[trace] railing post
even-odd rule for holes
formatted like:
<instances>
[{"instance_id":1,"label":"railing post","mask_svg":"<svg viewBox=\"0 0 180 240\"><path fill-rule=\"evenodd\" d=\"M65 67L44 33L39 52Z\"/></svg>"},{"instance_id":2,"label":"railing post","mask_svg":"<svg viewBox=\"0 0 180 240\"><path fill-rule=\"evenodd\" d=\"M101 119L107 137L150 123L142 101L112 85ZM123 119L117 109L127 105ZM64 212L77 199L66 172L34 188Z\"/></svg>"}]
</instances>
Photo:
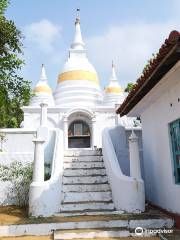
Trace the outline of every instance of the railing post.
<instances>
[{"instance_id":1,"label":"railing post","mask_svg":"<svg viewBox=\"0 0 180 240\"><path fill-rule=\"evenodd\" d=\"M64 147L66 151L68 148L68 119L69 118L65 117L63 122L64 126L63 125L64 131Z\"/></svg>"},{"instance_id":2,"label":"railing post","mask_svg":"<svg viewBox=\"0 0 180 240\"><path fill-rule=\"evenodd\" d=\"M33 141L35 145L34 155L34 159L33 176L33 182L43 182L44 180L44 144L45 140L39 139L37 138L33 140Z\"/></svg>"},{"instance_id":3,"label":"railing post","mask_svg":"<svg viewBox=\"0 0 180 240\"><path fill-rule=\"evenodd\" d=\"M92 122L91 133L91 147L94 148L92 147L97 146L96 139L96 118L92 118Z\"/></svg>"},{"instance_id":4,"label":"railing post","mask_svg":"<svg viewBox=\"0 0 180 240\"><path fill-rule=\"evenodd\" d=\"M136 178L140 179L142 178L141 176L140 159L139 153L138 138L134 132L133 130L129 138L129 146L130 162L130 176Z\"/></svg>"},{"instance_id":5,"label":"railing post","mask_svg":"<svg viewBox=\"0 0 180 240\"><path fill-rule=\"evenodd\" d=\"M46 126L47 124L47 110L48 104L44 103L41 103L40 105L41 109L40 122L40 126Z\"/></svg>"},{"instance_id":6,"label":"railing post","mask_svg":"<svg viewBox=\"0 0 180 240\"><path fill-rule=\"evenodd\" d=\"M43 182L44 180L44 143L47 141L48 137L47 118L47 107L48 105L44 103L41 103L40 106L41 106L40 121L40 125L37 130L37 136L33 141L35 145L34 152L34 159L33 176L33 182Z\"/></svg>"}]
</instances>

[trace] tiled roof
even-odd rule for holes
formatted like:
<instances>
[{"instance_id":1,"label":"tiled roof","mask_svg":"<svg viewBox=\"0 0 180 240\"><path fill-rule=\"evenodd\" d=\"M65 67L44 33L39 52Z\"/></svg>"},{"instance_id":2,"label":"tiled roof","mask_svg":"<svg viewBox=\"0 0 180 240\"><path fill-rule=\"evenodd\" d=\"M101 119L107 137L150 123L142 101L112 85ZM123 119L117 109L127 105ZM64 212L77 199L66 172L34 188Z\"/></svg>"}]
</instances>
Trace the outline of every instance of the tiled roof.
<instances>
[{"instance_id":1,"label":"tiled roof","mask_svg":"<svg viewBox=\"0 0 180 240\"><path fill-rule=\"evenodd\" d=\"M161 80L161 79L176 63L180 58L180 32L176 31L172 31L169 36L159 50L157 54L149 63L145 68L142 75L140 77L135 84L133 88L128 95L120 107L117 109L116 113L121 115L120 116L126 115L144 96Z\"/></svg>"}]
</instances>

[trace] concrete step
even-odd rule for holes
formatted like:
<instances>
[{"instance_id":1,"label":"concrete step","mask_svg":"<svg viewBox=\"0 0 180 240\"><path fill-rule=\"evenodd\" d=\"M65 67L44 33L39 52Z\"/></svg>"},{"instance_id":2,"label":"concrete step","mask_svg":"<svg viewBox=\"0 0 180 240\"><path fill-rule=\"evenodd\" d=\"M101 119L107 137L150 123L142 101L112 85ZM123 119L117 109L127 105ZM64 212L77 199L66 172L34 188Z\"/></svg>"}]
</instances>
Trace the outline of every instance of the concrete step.
<instances>
[{"instance_id":1,"label":"concrete step","mask_svg":"<svg viewBox=\"0 0 180 240\"><path fill-rule=\"evenodd\" d=\"M67 150L64 152L64 156L94 156L94 155L98 156L102 156L102 153L100 151L88 149L73 149L71 150Z\"/></svg>"},{"instance_id":2,"label":"concrete step","mask_svg":"<svg viewBox=\"0 0 180 240\"><path fill-rule=\"evenodd\" d=\"M70 163L69 161L68 163L64 163L64 169L82 169L97 168L104 168L104 163L102 162L72 162Z\"/></svg>"},{"instance_id":3,"label":"concrete step","mask_svg":"<svg viewBox=\"0 0 180 240\"><path fill-rule=\"evenodd\" d=\"M92 217L97 217L96 219L100 218L100 219L104 217L108 219L107 220L111 220L112 216L115 217L126 213L124 211L108 210L104 211L102 210L100 211L89 211L75 212L71 213L73 212L67 212L57 213L53 216L60 217L75 217L79 218L79 217L83 216L83 218L88 217L88 215L91 219L92 221ZM108 218L109 215L109 219Z\"/></svg>"},{"instance_id":4,"label":"concrete step","mask_svg":"<svg viewBox=\"0 0 180 240\"><path fill-rule=\"evenodd\" d=\"M121 231L125 231L127 235L125 237L131 236L135 238L135 230L137 227L141 227L144 229L172 229L174 222L171 218L166 217L162 215L152 215L152 218L145 214L139 214L135 215L131 214L123 216L123 213L122 216L111 216L109 215L107 219L103 216L92 216L94 217L86 216L81 216L78 221L78 217L75 217L75 221L73 223L73 217L66 225L65 223L63 227L59 233L71 233L82 234L87 233L82 236L78 236L77 238L94 238L103 236L104 232L109 231L109 236L108 234L103 237L108 236L114 237L118 236L117 234L121 234ZM143 236L149 237L153 235L147 233L145 230ZM65 236L60 239L66 239L67 236L71 239L70 235L63 235ZM91 235L92 232L99 233L102 235ZM76 238L76 235L72 235L72 238ZM119 235L120 238L124 235ZM113 233L111 236L111 230Z\"/></svg>"},{"instance_id":5,"label":"concrete step","mask_svg":"<svg viewBox=\"0 0 180 240\"><path fill-rule=\"evenodd\" d=\"M131 228L135 228L138 224L142 224L143 222L143 226L144 228L147 224L149 227L156 225L157 225L156 228L158 228L162 226L167 226L167 228L174 226L172 225L174 221L168 216L158 210L155 212L150 211L142 213L128 213L120 211L112 210L114 211L100 211L96 210L98 211L88 212L77 212L72 214L72 216L68 213L67 217L71 216L69 217L71 218L66 218L65 213L57 213L56 217L57 216L61 217L67 220L68 221L74 221L72 220L79 221L101 221L122 220L128 220L129 222L129 226L131 226Z\"/></svg>"},{"instance_id":6,"label":"concrete step","mask_svg":"<svg viewBox=\"0 0 180 240\"><path fill-rule=\"evenodd\" d=\"M87 211L113 211L114 209L114 204L112 203L90 203L92 204L88 203L78 203L80 204L74 203L76 204L61 204L60 209L61 212L71 212L69 213L79 212L79 213Z\"/></svg>"},{"instance_id":7,"label":"concrete step","mask_svg":"<svg viewBox=\"0 0 180 240\"><path fill-rule=\"evenodd\" d=\"M75 203L92 202L111 202L112 200L112 196L111 192L86 192L82 193L74 192L63 193L63 203Z\"/></svg>"},{"instance_id":8,"label":"concrete step","mask_svg":"<svg viewBox=\"0 0 180 240\"><path fill-rule=\"evenodd\" d=\"M68 217L64 218L60 217L52 218L41 218L41 220L32 218L31 221L26 221L24 222L18 221L18 223L14 222L13 224L3 225L0 226L0 239L6 239L5 237L9 237L7 239L16 239L17 235L17 239L21 239L21 236L26 236L25 239L29 239L34 238L31 236L39 236L39 239L43 238L43 236L52 234L52 232L60 229L65 230L64 232L71 230L74 232L74 230L78 230L82 232L82 230L87 231L85 230L94 231L94 229L98 229L100 231L104 230L107 231L115 231L119 230L123 228L125 229L129 228L130 232L134 234L134 230L133 223L134 220L128 219L124 220L116 219L102 220L98 220L96 215L94 220L92 217L86 216L81 216L80 218L76 217ZM165 228L172 229L174 222L169 218L165 218L147 219L145 218L140 220L144 222L143 226L147 229L163 229ZM141 223L140 221L135 224L141 227Z\"/></svg>"},{"instance_id":9,"label":"concrete step","mask_svg":"<svg viewBox=\"0 0 180 240\"><path fill-rule=\"evenodd\" d=\"M4 239L9 236L9 239L15 239L14 235L20 237L25 235L27 239L31 238L30 236L43 236L52 234L52 231L61 230L73 231L79 229L80 233L83 229L84 231L88 230L94 232L94 229L98 229L98 231L115 231L122 230L122 228L128 229L133 234L136 227L142 227L145 229L173 229L174 221L170 217L166 215L162 212L156 209L148 208L145 213L133 214L129 214L127 213L123 214L113 210L111 215L109 210L105 216L104 211L102 211L104 215L100 215L100 211L95 211L90 214L92 215L84 216L62 216L64 215L54 217L37 219L38 218L26 219L18 219L21 221L13 220L13 218L11 224L6 221L1 224L0 229L0 239ZM14 212L14 207L13 210L8 211L11 216Z\"/></svg>"},{"instance_id":10,"label":"concrete step","mask_svg":"<svg viewBox=\"0 0 180 240\"><path fill-rule=\"evenodd\" d=\"M84 177L86 176L72 177L65 177L64 175L63 180L63 184L71 184L69 185L76 184L97 184L108 183L108 179L107 176L93 176L89 177L89 176Z\"/></svg>"},{"instance_id":11,"label":"concrete step","mask_svg":"<svg viewBox=\"0 0 180 240\"><path fill-rule=\"evenodd\" d=\"M84 185L78 184L80 185L63 185L63 192L90 192L95 191L93 192L106 191L110 191L111 189L110 190L110 185L108 184L100 184L94 185L96 184L88 185Z\"/></svg>"},{"instance_id":12,"label":"concrete step","mask_svg":"<svg viewBox=\"0 0 180 240\"><path fill-rule=\"evenodd\" d=\"M126 227L125 229L121 228L118 228L109 230L101 229L85 229L63 230L58 230L54 232L54 240L71 239L88 239L107 238L114 238L127 237L131 236L130 232Z\"/></svg>"},{"instance_id":13,"label":"concrete step","mask_svg":"<svg viewBox=\"0 0 180 240\"><path fill-rule=\"evenodd\" d=\"M104 169L65 169L63 175L66 176L98 176L98 175L102 176L106 175L106 170Z\"/></svg>"},{"instance_id":14,"label":"concrete step","mask_svg":"<svg viewBox=\"0 0 180 240\"><path fill-rule=\"evenodd\" d=\"M103 157L101 156L94 155L92 156L74 156L76 157L72 156L68 156L64 157L64 162L89 162L98 161L102 161L103 159Z\"/></svg>"}]
</instances>

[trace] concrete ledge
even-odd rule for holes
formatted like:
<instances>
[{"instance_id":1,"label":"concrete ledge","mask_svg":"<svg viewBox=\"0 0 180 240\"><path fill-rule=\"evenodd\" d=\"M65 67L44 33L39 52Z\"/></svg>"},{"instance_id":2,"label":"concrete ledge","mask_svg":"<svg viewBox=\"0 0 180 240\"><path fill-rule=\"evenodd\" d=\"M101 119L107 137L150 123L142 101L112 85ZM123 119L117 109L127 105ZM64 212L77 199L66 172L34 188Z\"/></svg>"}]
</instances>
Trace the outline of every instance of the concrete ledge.
<instances>
[{"instance_id":1,"label":"concrete ledge","mask_svg":"<svg viewBox=\"0 0 180 240\"><path fill-rule=\"evenodd\" d=\"M60 229L71 230L76 229L80 229L103 228L107 230L109 228L127 228L130 235L131 230L132 230L138 226L142 226L146 228L151 228L155 229L160 228L172 228L174 224L174 221L170 219L147 219L143 220L120 220L98 221L75 221L63 222L49 223L31 224L9 225L0 226L0 236L14 236L35 235L39 236L42 235L49 235L53 233L53 231Z\"/></svg>"}]
</instances>

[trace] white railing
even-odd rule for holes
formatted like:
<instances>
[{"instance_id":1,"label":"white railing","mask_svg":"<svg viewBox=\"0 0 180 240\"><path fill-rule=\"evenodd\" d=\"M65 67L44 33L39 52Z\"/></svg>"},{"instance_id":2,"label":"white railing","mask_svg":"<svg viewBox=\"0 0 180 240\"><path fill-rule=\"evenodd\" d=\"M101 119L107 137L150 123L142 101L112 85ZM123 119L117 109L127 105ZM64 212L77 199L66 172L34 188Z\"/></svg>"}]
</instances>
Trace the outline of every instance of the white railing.
<instances>
[{"instance_id":1,"label":"white railing","mask_svg":"<svg viewBox=\"0 0 180 240\"><path fill-rule=\"evenodd\" d=\"M61 188L62 184L63 166L64 151L63 146L63 131L60 129L54 129L55 133L55 143L53 156L52 163L51 177L49 180L40 182L34 182L30 185L29 204L29 215L34 216L50 216L59 211L60 207L61 199L61 194L62 190Z\"/></svg>"},{"instance_id":2,"label":"white railing","mask_svg":"<svg viewBox=\"0 0 180 240\"><path fill-rule=\"evenodd\" d=\"M112 195L116 210L122 210L128 212L140 212L144 211L145 207L144 181L142 179L134 178L127 176L123 174L118 160L115 152L114 148L109 131L110 131L110 128L107 128L103 130L102 137L102 143L103 157L108 177L111 187L112 191Z\"/></svg>"}]
</instances>

